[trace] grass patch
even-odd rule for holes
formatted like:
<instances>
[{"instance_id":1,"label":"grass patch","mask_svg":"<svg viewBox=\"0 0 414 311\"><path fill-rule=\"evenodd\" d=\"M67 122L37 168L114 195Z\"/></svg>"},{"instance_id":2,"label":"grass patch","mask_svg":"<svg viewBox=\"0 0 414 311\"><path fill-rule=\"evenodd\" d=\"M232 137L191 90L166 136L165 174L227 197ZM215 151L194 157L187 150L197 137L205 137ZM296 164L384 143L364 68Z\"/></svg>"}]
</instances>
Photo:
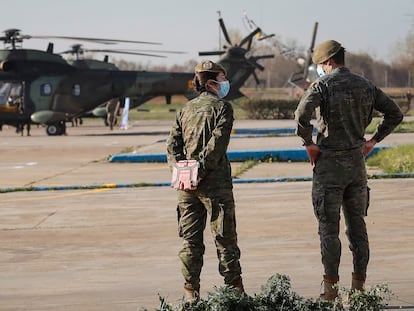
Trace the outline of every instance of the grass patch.
<instances>
[{"instance_id":1,"label":"grass patch","mask_svg":"<svg viewBox=\"0 0 414 311\"><path fill-rule=\"evenodd\" d=\"M248 161L243 162L243 164L238 168L234 171L233 176L233 177L237 177L239 176L251 168L255 166L258 162L254 160L246 160Z\"/></svg>"},{"instance_id":2,"label":"grass patch","mask_svg":"<svg viewBox=\"0 0 414 311\"><path fill-rule=\"evenodd\" d=\"M134 147L132 146L128 146L124 148L118 153L124 154L127 153L130 153L134 151Z\"/></svg>"},{"instance_id":3,"label":"grass patch","mask_svg":"<svg viewBox=\"0 0 414 311\"><path fill-rule=\"evenodd\" d=\"M188 100L184 97L177 96L177 98L173 97L171 104L167 105L165 101L162 97L154 99L140 106L136 109L131 109L129 113L129 120L131 121L154 120L158 120L162 121L169 120L173 121L175 118L177 113L181 108ZM240 99L232 101L232 105L234 112L234 117L239 120L246 119L246 113L241 107L241 103L244 99Z\"/></svg>"},{"instance_id":4,"label":"grass patch","mask_svg":"<svg viewBox=\"0 0 414 311\"><path fill-rule=\"evenodd\" d=\"M367 159L367 166L377 167L381 168L384 172L389 174L400 173L409 173L414 172L414 144L409 144L407 145L401 145L394 148L387 149L381 150L373 156Z\"/></svg>"},{"instance_id":5,"label":"grass patch","mask_svg":"<svg viewBox=\"0 0 414 311\"><path fill-rule=\"evenodd\" d=\"M414 121L402 121L393 131L393 133L410 133L414 132ZM379 124L382 122L382 119L376 118L370 123L366 130L367 133L374 133Z\"/></svg>"}]
</instances>

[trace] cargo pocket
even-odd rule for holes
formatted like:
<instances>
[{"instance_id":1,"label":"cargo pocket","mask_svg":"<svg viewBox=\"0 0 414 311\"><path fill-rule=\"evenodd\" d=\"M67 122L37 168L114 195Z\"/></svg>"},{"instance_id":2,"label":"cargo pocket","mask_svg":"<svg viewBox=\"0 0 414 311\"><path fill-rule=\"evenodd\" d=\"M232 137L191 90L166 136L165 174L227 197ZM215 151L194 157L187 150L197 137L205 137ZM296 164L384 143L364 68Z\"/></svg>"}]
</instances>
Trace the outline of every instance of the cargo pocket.
<instances>
[{"instance_id":1,"label":"cargo pocket","mask_svg":"<svg viewBox=\"0 0 414 311\"><path fill-rule=\"evenodd\" d=\"M366 190L367 192L366 201L365 216L369 215L368 214L368 210L370 203L370 189L367 185L367 190Z\"/></svg>"},{"instance_id":2,"label":"cargo pocket","mask_svg":"<svg viewBox=\"0 0 414 311\"><path fill-rule=\"evenodd\" d=\"M177 213L177 219L178 231L178 235L179 237L183 237L183 234L181 222L181 214L179 206L177 205L176 211Z\"/></svg>"},{"instance_id":3,"label":"cargo pocket","mask_svg":"<svg viewBox=\"0 0 414 311\"><path fill-rule=\"evenodd\" d=\"M211 216L212 228L213 232L214 230L214 235L223 237L224 235L224 225L225 227L224 221L225 217L224 213L224 204L220 203L216 203L213 207L213 211Z\"/></svg>"},{"instance_id":4,"label":"cargo pocket","mask_svg":"<svg viewBox=\"0 0 414 311\"><path fill-rule=\"evenodd\" d=\"M219 202L218 207L218 215L216 221L216 234L222 237L224 236L224 221L225 217L224 204L220 204Z\"/></svg>"},{"instance_id":5,"label":"cargo pocket","mask_svg":"<svg viewBox=\"0 0 414 311\"><path fill-rule=\"evenodd\" d=\"M325 222L327 221L327 217L325 207L325 193L317 193L312 195L312 200L314 211L315 217L320 221Z\"/></svg>"}]
</instances>

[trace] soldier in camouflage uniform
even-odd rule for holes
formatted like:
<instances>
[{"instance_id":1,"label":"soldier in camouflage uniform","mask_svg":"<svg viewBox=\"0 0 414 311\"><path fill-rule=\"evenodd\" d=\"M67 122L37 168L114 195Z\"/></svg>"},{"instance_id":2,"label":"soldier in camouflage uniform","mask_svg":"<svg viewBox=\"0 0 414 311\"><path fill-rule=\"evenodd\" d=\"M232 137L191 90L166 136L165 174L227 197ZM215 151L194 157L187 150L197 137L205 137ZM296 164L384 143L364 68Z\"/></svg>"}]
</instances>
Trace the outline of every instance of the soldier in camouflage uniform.
<instances>
[{"instance_id":1,"label":"soldier in camouflage uniform","mask_svg":"<svg viewBox=\"0 0 414 311\"><path fill-rule=\"evenodd\" d=\"M369 242L364 218L369 204L369 192L364 158L373 150L375 144L383 140L402 121L403 115L398 106L381 90L366 79L350 72L344 61L345 50L338 41L328 40L316 47L312 59L318 67L319 79L314 82L302 97L295 112L297 124L296 134L301 137L313 168L312 201L315 215L318 221L322 261L324 268L324 291L321 295L322 299L332 301L339 295L335 285L339 280L338 272L341 253L341 243L339 237L340 208L342 208L347 228L346 232L353 257L353 268L351 290L363 290L369 258ZM365 130L371 121L374 108L385 116L370 140L364 139ZM312 139L313 126L310 122L312 114L318 107L318 131L316 145Z\"/></svg>"},{"instance_id":2,"label":"soldier in camouflage uniform","mask_svg":"<svg viewBox=\"0 0 414 311\"><path fill-rule=\"evenodd\" d=\"M229 88L229 83L226 78L226 70L220 65L206 60L195 67L194 85L196 90L200 93L198 97L185 104L177 116L167 143L167 154L170 167L175 163L181 160L199 160L198 177L200 181L196 190L178 190L178 205L177 209L180 235L183 239L183 247L179 253L182 264L182 271L185 281L184 288L188 300L193 301L199 297L200 287L200 276L205 248L203 241L203 234L208 216L217 251L219 263L219 272L224 278L224 283L244 292L241 275L241 267L239 262L240 252L237 242L235 207L232 188L231 166L226 153L234 120L232 105L221 99L227 95Z\"/></svg>"}]
</instances>

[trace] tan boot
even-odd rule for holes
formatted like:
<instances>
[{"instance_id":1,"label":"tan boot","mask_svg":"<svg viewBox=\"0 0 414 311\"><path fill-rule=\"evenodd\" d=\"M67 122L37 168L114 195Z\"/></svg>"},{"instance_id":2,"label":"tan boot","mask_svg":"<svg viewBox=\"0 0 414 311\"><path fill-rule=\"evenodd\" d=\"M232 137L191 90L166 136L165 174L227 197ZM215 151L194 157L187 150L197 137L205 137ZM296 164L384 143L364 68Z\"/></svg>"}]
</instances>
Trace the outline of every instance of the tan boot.
<instances>
[{"instance_id":1,"label":"tan boot","mask_svg":"<svg viewBox=\"0 0 414 311\"><path fill-rule=\"evenodd\" d=\"M352 273L352 278L351 287L350 289L352 293L355 290L364 291L364 288L366 277L355 273Z\"/></svg>"},{"instance_id":2,"label":"tan boot","mask_svg":"<svg viewBox=\"0 0 414 311\"><path fill-rule=\"evenodd\" d=\"M185 296L187 301L191 303L196 301L200 299L200 288L195 288L189 284L186 283L184 286Z\"/></svg>"},{"instance_id":3,"label":"tan boot","mask_svg":"<svg viewBox=\"0 0 414 311\"><path fill-rule=\"evenodd\" d=\"M354 290L364 291L364 286L366 277L355 273L352 273L352 279L349 293L348 294L344 300L345 305L348 305L350 301L350 296L356 291Z\"/></svg>"},{"instance_id":4,"label":"tan boot","mask_svg":"<svg viewBox=\"0 0 414 311\"><path fill-rule=\"evenodd\" d=\"M324 288L324 292L320 295L320 299L322 299L328 301L334 301L338 296L338 290L335 286L339 280L339 278L335 278L324 275L323 280Z\"/></svg>"}]
</instances>

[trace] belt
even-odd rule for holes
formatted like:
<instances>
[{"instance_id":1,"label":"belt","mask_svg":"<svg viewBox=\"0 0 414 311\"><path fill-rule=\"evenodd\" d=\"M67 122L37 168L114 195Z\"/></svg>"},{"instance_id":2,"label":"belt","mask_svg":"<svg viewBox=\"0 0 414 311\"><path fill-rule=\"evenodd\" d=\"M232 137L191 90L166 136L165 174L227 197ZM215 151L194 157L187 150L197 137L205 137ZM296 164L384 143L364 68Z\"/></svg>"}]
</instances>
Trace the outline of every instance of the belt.
<instances>
[{"instance_id":1,"label":"belt","mask_svg":"<svg viewBox=\"0 0 414 311\"><path fill-rule=\"evenodd\" d=\"M357 151L360 152L362 152L362 146L358 146L356 147L355 147L347 149L336 150L328 149L321 149L321 153L327 154L330 155L343 155L353 153Z\"/></svg>"}]
</instances>

